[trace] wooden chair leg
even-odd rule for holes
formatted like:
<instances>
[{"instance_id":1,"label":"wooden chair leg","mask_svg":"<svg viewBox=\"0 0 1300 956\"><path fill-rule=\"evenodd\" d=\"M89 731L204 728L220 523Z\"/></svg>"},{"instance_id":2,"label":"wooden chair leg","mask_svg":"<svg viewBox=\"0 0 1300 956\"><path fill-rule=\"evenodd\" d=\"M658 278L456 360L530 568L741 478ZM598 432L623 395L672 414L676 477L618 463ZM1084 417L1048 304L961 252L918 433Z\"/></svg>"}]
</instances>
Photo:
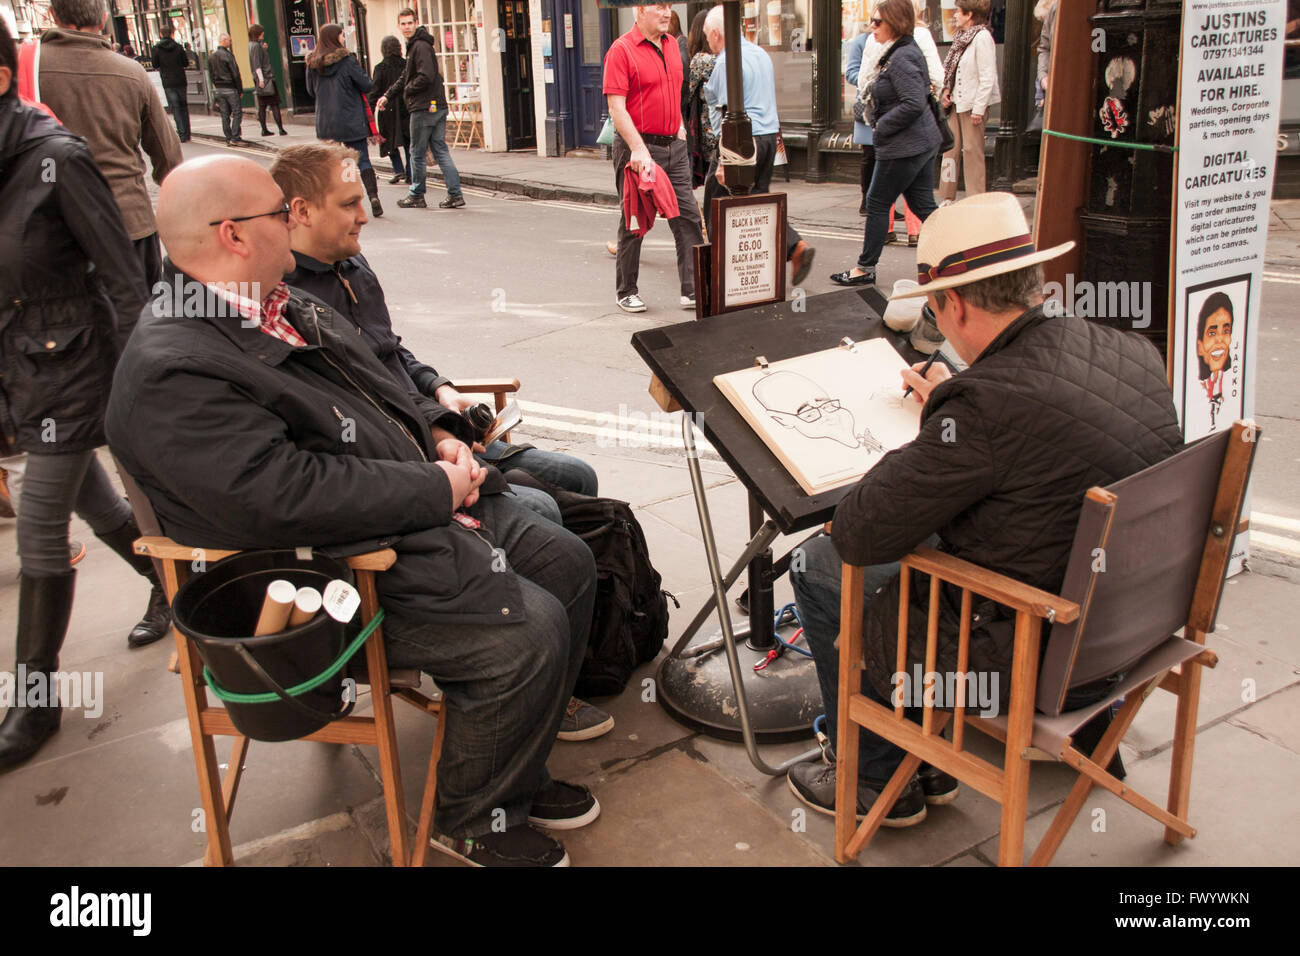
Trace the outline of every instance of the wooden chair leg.
<instances>
[{"instance_id":1,"label":"wooden chair leg","mask_svg":"<svg viewBox=\"0 0 1300 956\"><path fill-rule=\"evenodd\" d=\"M834 854L838 863L849 863L857 856L848 854L848 846L856 828L859 728L849 715L849 698L859 691L862 671L860 647L863 600L864 572L860 567L845 566L842 581L840 625L840 649L836 752L837 766Z\"/></svg>"},{"instance_id":2,"label":"wooden chair leg","mask_svg":"<svg viewBox=\"0 0 1300 956\"><path fill-rule=\"evenodd\" d=\"M446 709L445 705L438 711L436 732L428 767L417 828L416 841L413 849L411 866L417 868L423 867L429 845L436 799L437 766L440 759L445 730Z\"/></svg>"},{"instance_id":3,"label":"wooden chair leg","mask_svg":"<svg viewBox=\"0 0 1300 956\"><path fill-rule=\"evenodd\" d=\"M1019 866L1023 864L1024 835L1027 811L1030 762L1028 755L1032 737L1033 713L1033 699L1039 655L1040 618L1020 611L1016 618L1011 686L1019 691L1010 701L1004 766L1002 774L1001 823L999 850L999 866Z\"/></svg>"},{"instance_id":4,"label":"wooden chair leg","mask_svg":"<svg viewBox=\"0 0 1300 956\"><path fill-rule=\"evenodd\" d=\"M1180 667L1178 698L1176 713L1167 808L1170 813L1185 822L1188 817L1191 778L1202 674L1202 666L1193 658ZM1183 838L1183 834L1166 826L1164 840L1171 845L1177 845ZM1200 643L1204 643L1204 635L1200 634Z\"/></svg>"},{"instance_id":5,"label":"wooden chair leg","mask_svg":"<svg viewBox=\"0 0 1300 956\"><path fill-rule=\"evenodd\" d=\"M378 630L366 643L367 666L371 682L372 709L389 832L393 866L406 866L409 861L409 845L404 797L399 762L391 694L387 678L387 666L380 634Z\"/></svg>"}]
</instances>

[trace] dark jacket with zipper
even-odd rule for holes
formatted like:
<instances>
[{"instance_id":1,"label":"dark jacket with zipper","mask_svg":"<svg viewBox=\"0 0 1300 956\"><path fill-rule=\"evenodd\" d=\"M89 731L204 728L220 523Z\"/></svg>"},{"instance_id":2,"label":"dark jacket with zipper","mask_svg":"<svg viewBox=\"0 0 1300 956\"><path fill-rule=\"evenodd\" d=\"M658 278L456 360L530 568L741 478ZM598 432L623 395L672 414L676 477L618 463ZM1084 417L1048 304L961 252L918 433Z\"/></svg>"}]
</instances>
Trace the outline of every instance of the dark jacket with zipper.
<instances>
[{"instance_id":1,"label":"dark jacket with zipper","mask_svg":"<svg viewBox=\"0 0 1300 956\"><path fill-rule=\"evenodd\" d=\"M872 88L873 108L870 119L873 127L873 145L877 159L898 159L919 155L936 149L941 143L941 137L929 104L930 78L924 54L911 36L899 37L885 55L887 59Z\"/></svg>"},{"instance_id":2,"label":"dark jacket with zipper","mask_svg":"<svg viewBox=\"0 0 1300 956\"><path fill-rule=\"evenodd\" d=\"M352 552L381 544L397 550L398 562L377 579L391 634L424 624L507 623L523 620L519 583L512 573L494 572L491 528L471 529L452 518L450 483L438 465L430 431L411 394L395 380L354 332L351 323L311 296L293 289L284 316L310 344L299 349L223 313L220 300L208 293L198 317L188 298L179 310L174 289L191 290L196 282L165 262L166 289L146 307L119 363L107 416L108 441L115 456L148 497L167 535L193 547L263 548L349 546ZM506 488L500 473L491 468L481 491L494 494Z\"/></svg>"},{"instance_id":3,"label":"dark jacket with zipper","mask_svg":"<svg viewBox=\"0 0 1300 956\"><path fill-rule=\"evenodd\" d=\"M432 103L436 110L446 110L446 100L443 79L439 69L432 37L424 26L419 26L407 43L405 71L402 75L387 91L385 95L389 101L402 97L409 113L429 112Z\"/></svg>"},{"instance_id":4,"label":"dark jacket with zipper","mask_svg":"<svg viewBox=\"0 0 1300 956\"><path fill-rule=\"evenodd\" d=\"M11 86L10 94L0 98L0 448L39 453L61 453L91 450L104 443L103 417L117 355L140 311L146 288L137 256L123 225L111 190L84 142L39 110L21 105Z\"/></svg>"},{"instance_id":5,"label":"dark jacket with zipper","mask_svg":"<svg viewBox=\"0 0 1300 956\"><path fill-rule=\"evenodd\" d=\"M214 87L223 88L237 92L242 92L242 78L238 63L230 49L223 47L217 47L209 56L209 73Z\"/></svg>"},{"instance_id":6,"label":"dark jacket with zipper","mask_svg":"<svg viewBox=\"0 0 1300 956\"><path fill-rule=\"evenodd\" d=\"M380 283L365 258L359 254L332 265L326 264L295 250L296 269L285 277L286 284L313 295L353 322L374 353L395 377L412 391L431 397L440 385L451 384L451 380L420 361L402 345L400 337L394 332ZM455 432L455 428L440 419L431 423ZM461 420L458 414L442 409L448 415Z\"/></svg>"},{"instance_id":7,"label":"dark jacket with zipper","mask_svg":"<svg viewBox=\"0 0 1300 956\"><path fill-rule=\"evenodd\" d=\"M1022 314L991 343L968 369L935 387L922 411L919 437L885 456L842 500L834 515L832 540L844 561L867 566L897 561L935 533L941 550L1049 592L1059 594L1085 492L1094 485L1104 486L1162 461L1183 446L1162 359L1152 345L1136 333L1124 333L1075 317L1048 318L1037 306ZM864 619L864 661L873 686L888 697L896 661L899 584L896 577L870 600ZM969 670L999 672L1002 701L1009 694L1013 620L1004 609L975 595ZM946 585L941 594L938 672L955 672L960 592ZM924 662L929 577L911 576L908 663Z\"/></svg>"},{"instance_id":8,"label":"dark jacket with zipper","mask_svg":"<svg viewBox=\"0 0 1300 956\"><path fill-rule=\"evenodd\" d=\"M164 38L152 47L151 60L160 77L162 84L165 88L181 88L187 85L186 72L189 62L188 57L183 47L171 38Z\"/></svg>"},{"instance_id":9,"label":"dark jacket with zipper","mask_svg":"<svg viewBox=\"0 0 1300 956\"><path fill-rule=\"evenodd\" d=\"M372 88L371 80L364 72L354 55L345 50L337 50L310 65L306 71L308 93L316 98L315 119L316 132L319 139L347 143L366 139L370 134L369 122L366 115L365 96Z\"/></svg>"}]
</instances>

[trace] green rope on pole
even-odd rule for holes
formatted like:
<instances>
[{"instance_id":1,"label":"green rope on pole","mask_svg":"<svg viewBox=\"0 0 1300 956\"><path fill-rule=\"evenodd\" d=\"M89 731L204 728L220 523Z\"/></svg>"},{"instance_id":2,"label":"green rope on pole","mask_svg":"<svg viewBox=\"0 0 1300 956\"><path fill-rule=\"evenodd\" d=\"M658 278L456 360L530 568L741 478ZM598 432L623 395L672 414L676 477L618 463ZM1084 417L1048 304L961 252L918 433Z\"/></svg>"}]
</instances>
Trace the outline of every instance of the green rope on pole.
<instances>
[{"instance_id":1,"label":"green rope on pole","mask_svg":"<svg viewBox=\"0 0 1300 956\"><path fill-rule=\"evenodd\" d=\"M296 697L315 689L334 677L360 648L379 626L385 615L381 607L371 620L328 668L319 675L286 690L287 695ZM274 703L281 701L280 696L272 692L249 694L230 691L219 685L205 665L203 672L206 682L216 696L227 703L248 704Z\"/></svg>"},{"instance_id":2,"label":"green rope on pole","mask_svg":"<svg viewBox=\"0 0 1300 956\"><path fill-rule=\"evenodd\" d=\"M1084 143L1120 148L1147 151L1170 153L1178 151L1177 147L1154 144L1134 143L1074 135L1044 128L1040 133L1047 135Z\"/></svg>"}]
</instances>

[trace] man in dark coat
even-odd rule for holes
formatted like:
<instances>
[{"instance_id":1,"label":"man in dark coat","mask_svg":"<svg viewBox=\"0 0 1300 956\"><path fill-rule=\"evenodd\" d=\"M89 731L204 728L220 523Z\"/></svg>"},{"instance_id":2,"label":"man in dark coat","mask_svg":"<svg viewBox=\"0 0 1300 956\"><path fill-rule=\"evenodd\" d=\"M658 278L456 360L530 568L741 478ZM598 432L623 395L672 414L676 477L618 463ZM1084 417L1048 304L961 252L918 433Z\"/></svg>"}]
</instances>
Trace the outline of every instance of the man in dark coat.
<instances>
[{"instance_id":1,"label":"man in dark coat","mask_svg":"<svg viewBox=\"0 0 1300 956\"><path fill-rule=\"evenodd\" d=\"M42 34L39 65L41 97L68 130L85 139L100 169L111 186L124 225L139 257L145 282L151 284L160 276L161 256L153 210L145 183L146 170L141 152L149 157L154 181L160 184L167 174L183 160L179 139L143 66L131 59L114 55L102 31L108 15L103 0L53 0L49 8L58 26Z\"/></svg>"},{"instance_id":2,"label":"man in dark coat","mask_svg":"<svg viewBox=\"0 0 1300 956\"><path fill-rule=\"evenodd\" d=\"M173 38L174 30L169 24L160 28L161 40L153 46L151 53L152 62L160 77L168 105L171 110L180 142L188 142L191 138L191 132L188 106L186 70L189 62L186 52Z\"/></svg>"},{"instance_id":3,"label":"man in dark coat","mask_svg":"<svg viewBox=\"0 0 1300 956\"><path fill-rule=\"evenodd\" d=\"M391 100L402 98L410 115L410 138L411 182L408 195L397 202L402 208L425 208L426 151L431 149L443 175L447 196L438 206L446 209L459 208L465 205L458 172L445 139L447 112L446 95L434 48L433 38L423 26L419 26L414 10L405 7L398 14L399 30L407 41L405 72L376 103L376 110L383 111Z\"/></svg>"},{"instance_id":4,"label":"man in dark coat","mask_svg":"<svg viewBox=\"0 0 1300 956\"><path fill-rule=\"evenodd\" d=\"M834 515L832 534L804 545L801 570L791 572L805 633L814 655L833 740L837 721L840 560L866 567L863 693L889 706L895 684L900 559L923 543L1049 592L1060 591L1084 494L1162 461L1181 447L1181 436L1161 358L1146 339L1070 316L1050 317L1043 310L1041 262L1069 251L1073 243L1035 252L1019 202L1007 193L985 193L937 210L924 224L918 248L919 287L950 345L969 367L955 376L937 362L924 379L911 369L902 378L924 404L918 438L885 456L845 495ZM1001 709L1009 692L1013 644L1010 611L976 596L968 666L998 697L980 704ZM885 826L908 826L924 820L927 803L949 802L957 792L953 778L925 766L892 808ZM861 731L858 814L864 813L904 757L901 750L876 735ZM835 768L816 761L793 766L788 782L798 798L819 812L834 812ZM946 587L941 592L937 671L941 676L956 674L960 594ZM906 671L925 659L929 580L912 576ZM1094 701L1105 695L1105 688L1087 687L1072 691Z\"/></svg>"},{"instance_id":5,"label":"man in dark coat","mask_svg":"<svg viewBox=\"0 0 1300 956\"><path fill-rule=\"evenodd\" d=\"M585 650L594 597L596 568L582 541L509 501L499 471L475 463L458 425L435 403L400 386L355 332L356 327L320 301L285 287L280 277L293 269L290 211L270 174L246 158L219 155L185 164L162 185L157 215L169 256L166 287L148 304L119 364L107 418L110 448L148 497L167 535L189 544L239 548L340 545L393 547L399 558L378 580L390 664L430 672L447 697L446 734L438 775L437 848L484 865L563 865L563 846L528 825L570 828L595 820L600 806L585 788L550 780L544 768Z\"/></svg>"},{"instance_id":6,"label":"man in dark coat","mask_svg":"<svg viewBox=\"0 0 1300 956\"><path fill-rule=\"evenodd\" d=\"M243 87L240 69L231 49L232 41L229 34L222 34L218 39L218 48L211 53L209 59L209 72L214 91L214 99L220 113L223 133L227 145L244 145L247 141L242 138L242 109L241 100Z\"/></svg>"}]
</instances>

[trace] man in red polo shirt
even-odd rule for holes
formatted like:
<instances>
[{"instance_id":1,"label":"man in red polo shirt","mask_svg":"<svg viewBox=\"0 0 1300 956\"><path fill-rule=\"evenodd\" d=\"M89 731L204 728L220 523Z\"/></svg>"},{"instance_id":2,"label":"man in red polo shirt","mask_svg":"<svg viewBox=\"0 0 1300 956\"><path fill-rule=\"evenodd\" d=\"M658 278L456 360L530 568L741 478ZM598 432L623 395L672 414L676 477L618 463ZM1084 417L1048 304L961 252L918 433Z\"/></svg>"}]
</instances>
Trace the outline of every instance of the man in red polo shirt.
<instances>
[{"instance_id":1,"label":"man in red polo shirt","mask_svg":"<svg viewBox=\"0 0 1300 956\"><path fill-rule=\"evenodd\" d=\"M667 33L673 12L669 3L637 7L635 26L612 44L605 58L603 87L616 133L613 148L617 188L622 199L625 168L630 164L634 172L657 163L668 175L676 194L680 215L668 221L675 240L681 289L680 306L691 310L695 307L692 247L703 242L700 217L691 187L691 176L681 112L682 64L678 47ZM628 229L625 219L619 227L616 271L617 303L625 312L644 312L647 307L638 294L639 255L643 237Z\"/></svg>"}]
</instances>

